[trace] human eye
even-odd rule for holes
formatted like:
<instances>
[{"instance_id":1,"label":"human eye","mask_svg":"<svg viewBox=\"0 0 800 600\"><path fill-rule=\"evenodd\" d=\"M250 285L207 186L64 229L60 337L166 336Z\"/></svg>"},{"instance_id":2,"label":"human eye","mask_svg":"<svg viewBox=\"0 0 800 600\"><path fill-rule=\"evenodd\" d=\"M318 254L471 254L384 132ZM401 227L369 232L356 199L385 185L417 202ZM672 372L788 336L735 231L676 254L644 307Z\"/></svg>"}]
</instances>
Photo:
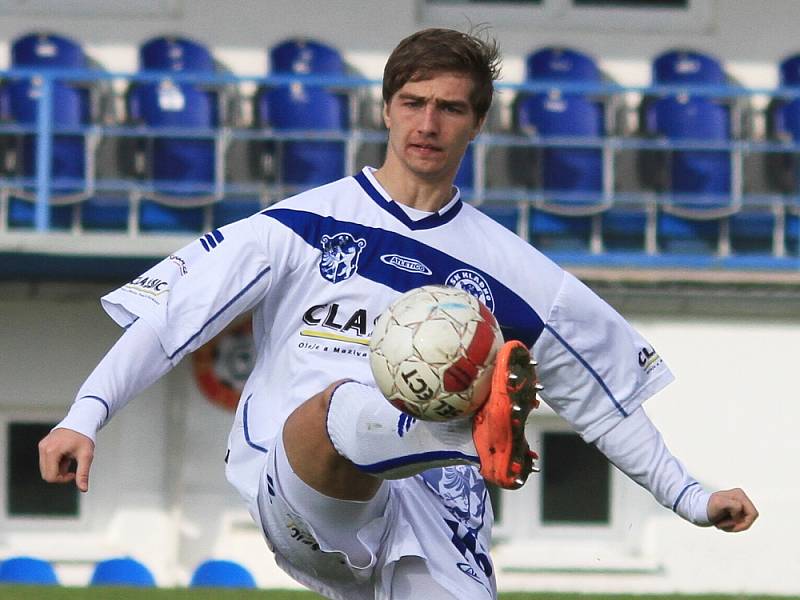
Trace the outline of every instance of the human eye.
<instances>
[{"instance_id":1,"label":"human eye","mask_svg":"<svg viewBox=\"0 0 800 600\"><path fill-rule=\"evenodd\" d=\"M448 103L443 105L443 110L449 114L460 115L466 113L466 108L459 104L452 104Z\"/></svg>"}]
</instances>

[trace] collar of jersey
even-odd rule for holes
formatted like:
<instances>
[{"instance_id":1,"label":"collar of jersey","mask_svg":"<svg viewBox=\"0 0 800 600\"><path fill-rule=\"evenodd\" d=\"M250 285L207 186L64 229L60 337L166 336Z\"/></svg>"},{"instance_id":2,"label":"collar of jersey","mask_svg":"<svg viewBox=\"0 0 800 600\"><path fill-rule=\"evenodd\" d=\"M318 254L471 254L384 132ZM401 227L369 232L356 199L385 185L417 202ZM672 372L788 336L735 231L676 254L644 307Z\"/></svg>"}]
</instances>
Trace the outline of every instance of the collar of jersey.
<instances>
[{"instance_id":1,"label":"collar of jersey","mask_svg":"<svg viewBox=\"0 0 800 600\"><path fill-rule=\"evenodd\" d=\"M452 220L460 211L463 205L460 196L460 192L456 191L455 201L442 213L437 212L418 220L411 219L406 213L388 194L373 177L369 167L365 167L361 172L353 177L373 201L412 230L430 229L444 224Z\"/></svg>"}]
</instances>

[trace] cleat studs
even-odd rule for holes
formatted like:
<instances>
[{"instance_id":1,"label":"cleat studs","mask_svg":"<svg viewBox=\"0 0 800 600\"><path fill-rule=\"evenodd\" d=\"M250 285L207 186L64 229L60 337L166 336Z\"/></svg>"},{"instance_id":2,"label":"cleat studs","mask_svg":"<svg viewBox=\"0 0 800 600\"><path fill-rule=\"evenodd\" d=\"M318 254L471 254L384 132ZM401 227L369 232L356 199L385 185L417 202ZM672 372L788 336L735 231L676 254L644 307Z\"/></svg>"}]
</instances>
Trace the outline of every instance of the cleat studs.
<instances>
[{"instance_id":1,"label":"cleat studs","mask_svg":"<svg viewBox=\"0 0 800 600\"><path fill-rule=\"evenodd\" d=\"M544 390L544 386L538 383L537 382L534 386L534 387L537 392L540 391Z\"/></svg>"},{"instance_id":2,"label":"cleat studs","mask_svg":"<svg viewBox=\"0 0 800 600\"><path fill-rule=\"evenodd\" d=\"M513 464L512 462L510 469L513 474L518 475L522 472L522 466L520 463L514 462Z\"/></svg>"},{"instance_id":3,"label":"cleat studs","mask_svg":"<svg viewBox=\"0 0 800 600\"><path fill-rule=\"evenodd\" d=\"M518 379L518 375L514 374L515 373L511 373L507 376L509 380L514 381Z\"/></svg>"},{"instance_id":4,"label":"cleat studs","mask_svg":"<svg viewBox=\"0 0 800 600\"><path fill-rule=\"evenodd\" d=\"M519 405L515 404L513 404L512 407L512 411L514 412L518 412L522 411L522 409Z\"/></svg>"},{"instance_id":5,"label":"cleat studs","mask_svg":"<svg viewBox=\"0 0 800 600\"><path fill-rule=\"evenodd\" d=\"M538 366L538 362L535 360L531 359L529 362L530 365L534 367Z\"/></svg>"},{"instance_id":6,"label":"cleat studs","mask_svg":"<svg viewBox=\"0 0 800 600\"><path fill-rule=\"evenodd\" d=\"M516 478L514 481L515 484L520 487L524 485L525 481L521 478Z\"/></svg>"}]
</instances>

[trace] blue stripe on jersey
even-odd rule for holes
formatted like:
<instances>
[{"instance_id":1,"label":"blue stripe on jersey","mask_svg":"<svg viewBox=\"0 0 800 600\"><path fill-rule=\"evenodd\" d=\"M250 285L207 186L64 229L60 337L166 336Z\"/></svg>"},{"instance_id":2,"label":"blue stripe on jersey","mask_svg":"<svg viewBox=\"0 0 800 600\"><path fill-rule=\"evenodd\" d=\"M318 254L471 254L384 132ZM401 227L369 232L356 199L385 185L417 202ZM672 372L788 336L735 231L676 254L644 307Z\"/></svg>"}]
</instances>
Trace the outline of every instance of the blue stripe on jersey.
<instances>
[{"instance_id":1,"label":"blue stripe on jersey","mask_svg":"<svg viewBox=\"0 0 800 600\"><path fill-rule=\"evenodd\" d=\"M210 252L210 248L208 244L204 238L202 236L199 240L205 251Z\"/></svg>"},{"instance_id":2,"label":"blue stripe on jersey","mask_svg":"<svg viewBox=\"0 0 800 600\"><path fill-rule=\"evenodd\" d=\"M108 403L103 399L97 396L91 395L84 395L80 399L86 398L93 399L99 402L104 406L106 413L106 420L109 418L110 412Z\"/></svg>"},{"instance_id":3,"label":"blue stripe on jersey","mask_svg":"<svg viewBox=\"0 0 800 600\"><path fill-rule=\"evenodd\" d=\"M494 299L494 314L507 340L518 339L531 348L544 328L544 323L537 313L520 297L490 275L439 250L397 233L350 222L342 221L308 212L289 209L267 209L261 213L276 220L292 230L314 248L321 249L320 242L323 235L332 236L345 232L366 242L358 262L358 275L387 286L400 293L429 284L444 284L449 275L461 269L468 269L479 273L488 283ZM383 262L381 256L397 254L418 261L428 267L431 273L403 270Z\"/></svg>"},{"instance_id":4,"label":"blue stripe on jersey","mask_svg":"<svg viewBox=\"0 0 800 600\"><path fill-rule=\"evenodd\" d=\"M224 236L223 235L218 229L213 229L215 230L211 231L211 235L215 238L216 242L220 243L224 240Z\"/></svg>"},{"instance_id":5,"label":"blue stripe on jersey","mask_svg":"<svg viewBox=\"0 0 800 600\"><path fill-rule=\"evenodd\" d=\"M251 441L249 433L248 420L248 412L249 402L252 396L252 393L246 398L243 410L243 424L245 440L248 445L255 449L264 453L268 453L267 449Z\"/></svg>"},{"instance_id":6,"label":"blue stripe on jersey","mask_svg":"<svg viewBox=\"0 0 800 600\"><path fill-rule=\"evenodd\" d=\"M581 355L570 345L549 325L544 326L586 369L598 383L610 399L617 410L623 417L627 417L628 414L616 399L611 391L601 377Z\"/></svg>"},{"instance_id":7,"label":"blue stripe on jersey","mask_svg":"<svg viewBox=\"0 0 800 600\"><path fill-rule=\"evenodd\" d=\"M479 457L465 454L457 451L433 451L399 457L366 465L362 465L354 463L357 468L368 473L380 473L413 464L439 461L454 460L466 460L474 463L479 464Z\"/></svg>"},{"instance_id":8,"label":"blue stripe on jersey","mask_svg":"<svg viewBox=\"0 0 800 600\"><path fill-rule=\"evenodd\" d=\"M353 177L363 189L382 209L386 210L412 230L418 230L434 228L444 224L453 219L460 211L463 205L460 199L443 215L436 213L419 220L412 220L402 208L395 202L387 201L372 184L362 171Z\"/></svg>"},{"instance_id":9,"label":"blue stripe on jersey","mask_svg":"<svg viewBox=\"0 0 800 600\"><path fill-rule=\"evenodd\" d=\"M675 512L679 503L685 494L690 488L700 484L697 482L692 482L684 487L679 494L672 507L672 511Z\"/></svg>"},{"instance_id":10,"label":"blue stripe on jersey","mask_svg":"<svg viewBox=\"0 0 800 600\"><path fill-rule=\"evenodd\" d=\"M167 357L171 360L191 343L195 339L200 335L205 328L215 320L264 276L271 270L271 267L267 267L260 272L245 286L222 307L203 324L196 333L195 333L182 345L174 352Z\"/></svg>"}]
</instances>

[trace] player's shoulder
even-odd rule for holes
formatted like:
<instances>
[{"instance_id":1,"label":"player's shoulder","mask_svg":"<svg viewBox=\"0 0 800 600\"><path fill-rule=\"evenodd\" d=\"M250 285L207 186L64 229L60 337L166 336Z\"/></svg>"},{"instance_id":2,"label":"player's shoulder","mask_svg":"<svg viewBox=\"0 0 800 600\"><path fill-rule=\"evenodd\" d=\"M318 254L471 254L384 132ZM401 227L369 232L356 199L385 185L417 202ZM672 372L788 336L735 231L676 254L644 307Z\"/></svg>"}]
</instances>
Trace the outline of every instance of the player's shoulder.
<instances>
[{"instance_id":1,"label":"player's shoulder","mask_svg":"<svg viewBox=\"0 0 800 600\"><path fill-rule=\"evenodd\" d=\"M507 256L514 256L546 265L559 272L561 268L553 262L525 239L519 235L518 231L513 231L478 208L465 202L461 213L471 229L475 229L476 235L469 238L475 241L482 239L485 244L495 247L497 252L512 252Z\"/></svg>"}]
</instances>

